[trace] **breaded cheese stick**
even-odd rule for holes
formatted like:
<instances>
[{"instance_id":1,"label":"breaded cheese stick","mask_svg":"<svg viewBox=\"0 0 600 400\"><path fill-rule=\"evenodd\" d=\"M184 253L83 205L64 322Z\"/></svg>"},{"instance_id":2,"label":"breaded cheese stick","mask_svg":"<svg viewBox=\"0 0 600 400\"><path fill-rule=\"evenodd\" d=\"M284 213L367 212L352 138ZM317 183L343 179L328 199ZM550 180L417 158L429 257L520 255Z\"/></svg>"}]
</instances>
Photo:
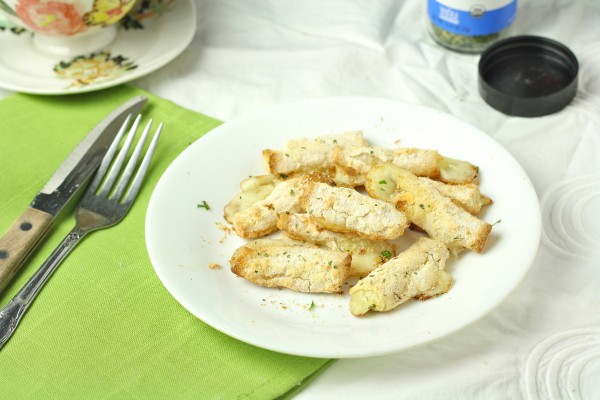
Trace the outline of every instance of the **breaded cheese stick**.
<instances>
[{"instance_id":1,"label":"breaded cheese stick","mask_svg":"<svg viewBox=\"0 0 600 400\"><path fill-rule=\"evenodd\" d=\"M333 148L337 145L342 146L368 146L368 142L363 137L362 131L352 131L337 135L332 135L320 136L314 139L302 139L290 140L286 145L284 150L278 150L264 149L262 155L264 164L267 171L272 174L282 174L287 175L296 173L317 172L329 171L333 168L332 155Z\"/></svg>"},{"instance_id":2,"label":"breaded cheese stick","mask_svg":"<svg viewBox=\"0 0 600 400\"><path fill-rule=\"evenodd\" d=\"M224 208L224 217L227 222L233 224L235 215L239 212L245 210L260 201L265 199L270 195L274 188L274 184L265 184L265 185L254 188L238 193Z\"/></svg>"},{"instance_id":3,"label":"breaded cheese stick","mask_svg":"<svg viewBox=\"0 0 600 400\"><path fill-rule=\"evenodd\" d=\"M349 253L329 250L311 246L307 244L302 246L283 242L279 243L275 240L267 240L263 246L259 240L249 245L244 245L235 251L230 261L232 272L260 286L285 288L308 293L336 293L341 292L341 288L350 267L352 257Z\"/></svg>"},{"instance_id":4,"label":"breaded cheese stick","mask_svg":"<svg viewBox=\"0 0 600 400\"><path fill-rule=\"evenodd\" d=\"M441 193L445 196L451 198L458 205L470 213L476 215L480 213L482 207L487 205L492 204L492 200L486 196L482 195L477 185L473 183L460 183L456 184L437 181L427 177L418 177L423 181L428 182L436 188ZM348 174L342 168L336 167L335 174L331 179L337 186L350 187L352 188L358 186L365 185L366 181L366 175L352 175Z\"/></svg>"},{"instance_id":5,"label":"breaded cheese stick","mask_svg":"<svg viewBox=\"0 0 600 400\"><path fill-rule=\"evenodd\" d=\"M338 146L332 152L334 165L342 171L336 171L336 175L345 186L350 186L350 182L355 186L364 185L365 176L372 167L384 163L390 163L408 170L416 175L451 183L464 183L473 181L477 177L478 168L465 161L453 159L440 155L436 150L413 148L401 148L391 149L374 146L360 147L346 147Z\"/></svg>"},{"instance_id":6,"label":"breaded cheese stick","mask_svg":"<svg viewBox=\"0 0 600 400\"><path fill-rule=\"evenodd\" d=\"M354 233L364 238L375 240L390 240L395 239L402 235L409 222L406 216L389 203L369 197L349 188L335 187L319 182L312 182L305 188L300 200L301 208L310 215L313 221L324 228L337 232L349 232Z\"/></svg>"},{"instance_id":7,"label":"breaded cheese stick","mask_svg":"<svg viewBox=\"0 0 600 400\"><path fill-rule=\"evenodd\" d=\"M263 236L273 232L277 229L277 214L286 212L293 213L301 212L299 198L308 183L315 181L319 182L328 181L328 178L318 174L313 174L309 175L305 175L279 182L275 186L267 197L254 203L250 206L234 214L232 218L232 222L233 228L237 235L244 238L255 238Z\"/></svg>"},{"instance_id":8,"label":"breaded cheese stick","mask_svg":"<svg viewBox=\"0 0 600 400\"><path fill-rule=\"evenodd\" d=\"M389 162L407 169L419 176L425 176L433 178L438 178L440 174L438 163L438 151L432 150L409 148L391 149L373 146L360 147L356 146L352 147L347 147L337 146L333 151L333 156L334 164L343 170L347 175L356 177L358 185L364 184L364 180L365 176L372 167L376 165Z\"/></svg>"},{"instance_id":9,"label":"breaded cheese stick","mask_svg":"<svg viewBox=\"0 0 600 400\"><path fill-rule=\"evenodd\" d=\"M391 164L382 164L371 169L367 176L366 190L373 197L393 202L397 208L406 214L410 221L429 234L431 238L442 242L455 253L465 248L478 252L482 251L492 226L486 222L472 215L457 205L449 198L441 194L437 189L427 182L423 181L407 170Z\"/></svg>"},{"instance_id":10,"label":"breaded cheese stick","mask_svg":"<svg viewBox=\"0 0 600 400\"><path fill-rule=\"evenodd\" d=\"M434 180L424 177L420 177L419 179L432 185L443 195L450 198L458 205L473 215L476 215L480 213L482 207L489 205L493 202L491 199L481 194L478 186L472 183L458 184L450 184Z\"/></svg>"},{"instance_id":11,"label":"breaded cheese stick","mask_svg":"<svg viewBox=\"0 0 600 400\"><path fill-rule=\"evenodd\" d=\"M395 255L395 250L394 246L386 241L378 241L362 238L354 234L346 233L333 232L323 228L313 222L309 214L280 214L278 220L277 227L289 238L308 242L323 246L331 250L347 252L352 253L352 261L348 276L364 276L383 263Z\"/></svg>"},{"instance_id":12,"label":"breaded cheese stick","mask_svg":"<svg viewBox=\"0 0 600 400\"><path fill-rule=\"evenodd\" d=\"M406 301L415 298L423 300L447 292L451 286L452 282L450 275L444 270L446 261L450 253L443 243L423 237L405 251L401 253L376 269L350 289L350 311L357 316L363 315L370 311L389 311Z\"/></svg>"}]
</instances>

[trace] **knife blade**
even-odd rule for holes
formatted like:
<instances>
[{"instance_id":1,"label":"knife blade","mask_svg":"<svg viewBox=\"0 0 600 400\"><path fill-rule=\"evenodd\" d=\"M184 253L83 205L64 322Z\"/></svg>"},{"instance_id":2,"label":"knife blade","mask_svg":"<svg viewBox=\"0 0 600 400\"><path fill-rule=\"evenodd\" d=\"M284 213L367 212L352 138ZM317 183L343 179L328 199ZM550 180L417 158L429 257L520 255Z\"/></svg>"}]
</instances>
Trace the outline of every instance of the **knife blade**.
<instances>
[{"instance_id":1,"label":"knife blade","mask_svg":"<svg viewBox=\"0 0 600 400\"><path fill-rule=\"evenodd\" d=\"M61 164L46 184L34 198L30 205L0 239L0 294L15 275L29 256L41 242L48 232L56 216L84 184L88 178L98 167L110 144L129 115L138 113L147 101L147 96L137 96L127 101L109 114L91 131L86 136Z\"/></svg>"}]
</instances>

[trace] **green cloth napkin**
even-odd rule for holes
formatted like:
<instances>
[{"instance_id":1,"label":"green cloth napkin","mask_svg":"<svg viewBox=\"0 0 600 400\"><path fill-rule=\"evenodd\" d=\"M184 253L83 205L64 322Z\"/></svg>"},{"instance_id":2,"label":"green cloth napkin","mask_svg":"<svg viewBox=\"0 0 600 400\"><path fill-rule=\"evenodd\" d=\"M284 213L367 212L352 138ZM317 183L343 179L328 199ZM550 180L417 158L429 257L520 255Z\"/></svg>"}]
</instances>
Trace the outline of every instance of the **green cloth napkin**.
<instances>
[{"instance_id":1,"label":"green cloth napkin","mask_svg":"<svg viewBox=\"0 0 600 400\"><path fill-rule=\"evenodd\" d=\"M135 204L119 225L92 234L82 241L55 272L23 319L17 331L0 352L0 399L38 398L43 399L267 399L292 396L328 365L329 360L292 356L261 349L226 336L197 319L176 302L161 284L150 263L145 247L144 222L148 202L158 180L170 163L190 144L221 123L217 120L191 111L130 86L121 86L93 93L58 97L50 97L16 94L0 100L0 234L4 233L24 210L60 164L85 135L108 113L130 97L143 94L150 98L144 113L166 124L149 173ZM60 214L45 241L0 299L3 307L41 264L72 227L74 202Z\"/></svg>"}]
</instances>

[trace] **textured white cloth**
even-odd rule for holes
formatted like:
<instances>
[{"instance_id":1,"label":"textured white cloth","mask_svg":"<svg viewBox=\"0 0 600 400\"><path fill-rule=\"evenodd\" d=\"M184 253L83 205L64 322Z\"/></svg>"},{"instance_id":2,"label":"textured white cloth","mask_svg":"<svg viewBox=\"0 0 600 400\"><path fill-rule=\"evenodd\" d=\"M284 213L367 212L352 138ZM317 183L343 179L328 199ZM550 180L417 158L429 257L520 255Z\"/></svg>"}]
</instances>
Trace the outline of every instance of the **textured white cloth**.
<instances>
[{"instance_id":1,"label":"textured white cloth","mask_svg":"<svg viewBox=\"0 0 600 400\"><path fill-rule=\"evenodd\" d=\"M167 66L134 82L138 86L188 108L226 121L276 104L317 97L344 95L366 95L408 101L445 111L483 130L508 149L527 171L542 202L544 232L538 255L527 277L505 301L481 320L441 340L393 355L372 358L339 360L298 395L299 399L600 399L600 0L520 0L513 33L546 36L568 45L578 57L580 68L578 93L572 104L559 113L541 118L510 118L490 108L477 93L477 56L460 54L445 50L433 42L426 32L425 0L303 0L291 2L272 0L197 0L198 28L190 47Z\"/></svg>"}]
</instances>

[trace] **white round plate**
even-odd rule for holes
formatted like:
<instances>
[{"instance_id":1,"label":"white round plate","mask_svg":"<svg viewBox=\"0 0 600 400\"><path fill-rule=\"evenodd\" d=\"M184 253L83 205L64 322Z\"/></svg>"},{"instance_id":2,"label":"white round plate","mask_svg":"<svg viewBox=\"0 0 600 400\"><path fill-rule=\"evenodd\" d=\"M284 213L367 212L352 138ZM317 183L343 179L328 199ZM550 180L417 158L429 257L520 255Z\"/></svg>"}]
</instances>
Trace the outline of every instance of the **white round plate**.
<instances>
[{"instance_id":1,"label":"white round plate","mask_svg":"<svg viewBox=\"0 0 600 400\"><path fill-rule=\"evenodd\" d=\"M161 178L151 198L146 219L146 242L151 261L160 280L177 301L201 320L232 337L260 347L280 352L312 357L345 358L371 356L395 352L434 340L457 330L478 319L503 301L522 279L528 270L537 251L541 228L540 211L537 196L526 173L507 151L483 132L446 114L420 106L382 99L358 97L341 97L313 100L283 105L228 122L210 132L187 148L170 166ZM350 314L348 285L343 295L309 294L260 287L234 275L229 268L228 258L245 241L224 230L223 206L239 192L239 182L250 175L264 174L260 152L265 148L282 149L289 139L340 133L352 130L362 130L367 140L376 146L432 148L449 157L467 160L480 167L481 191L495 201L480 215L484 220L495 224L482 255L467 251L448 261L447 268L453 278L453 286L448 293L425 301L409 301L391 312L369 314L359 318ZM211 263L221 264L221 269L208 268ZM205 200L211 210L197 206Z\"/></svg>"},{"instance_id":2,"label":"white round plate","mask_svg":"<svg viewBox=\"0 0 600 400\"><path fill-rule=\"evenodd\" d=\"M63 57L46 54L34 47L32 35L28 33L16 34L8 30L0 31L0 87L14 91L34 94L53 95L70 94L94 91L124 83L148 74L170 62L188 46L194 36L196 27L196 14L193 0L176 0L171 9L159 16L143 20L143 29L126 29L121 28L114 42L103 50L111 58L122 64L122 68L112 69L113 73L109 76L97 78L92 75L90 80L82 82L76 79L59 77L54 71L54 67L62 62L70 63L74 57L68 56ZM91 55L81 55L87 57Z\"/></svg>"}]
</instances>

